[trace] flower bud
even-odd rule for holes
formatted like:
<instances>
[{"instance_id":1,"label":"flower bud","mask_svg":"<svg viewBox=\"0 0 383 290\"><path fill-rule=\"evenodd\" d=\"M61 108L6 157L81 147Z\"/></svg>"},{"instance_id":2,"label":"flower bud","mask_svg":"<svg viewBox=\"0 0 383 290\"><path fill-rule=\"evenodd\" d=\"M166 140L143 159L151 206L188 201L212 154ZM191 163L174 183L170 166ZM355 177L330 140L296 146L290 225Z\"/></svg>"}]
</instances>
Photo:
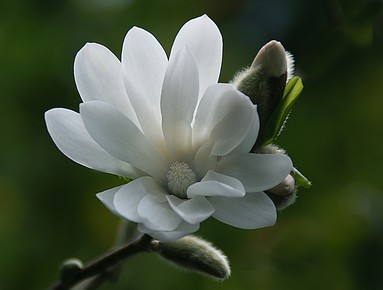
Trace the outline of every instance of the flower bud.
<instances>
[{"instance_id":1,"label":"flower bud","mask_svg":"<svg viewBox=\"0 0 383 290\"><path fill-rule=\"evenodd\" d=\"M221 251L217 249L210 243L194 236L187 236L174 242L165 243L158 241L154 241L152 246L153 250L158 252L161 257L175 265L180 267L183 269L197 272L208 276L217 280L223 280L229 277L231 270L226 256Z\"/></svg>"},{"instance_id":2,"label":"flower bud","mask_svg":"<svg viewBox=\"0 0 383 290\"><path fill-rule=\"evenodd\" d=\"M260 154L286 154L286 151L282 148L274 144L268 144L268 145L257 148L256 152L255 150L254 152Z\"/></svg>"},{"instance_id":3,"label":"flower bud","mask_svg":"<svg viewBox=\"0 0 383 290\"><path fill-rule=\"evenodd\" d=\"M251 67L258 67L262 68L264 72L266 77L279 77L287 73L287 64L286 53L284 48L281 43L274 40L272 40L265 45L260 49L253 62Z\"/></svg>"},{"instance_id":4,"label":"flower bud","mask_svg":"<svg viewBox=\"0 0 383 290\"><path fill-rule=\"evenodd\" d=\"M294 178L290 173L281 183L267 191L268 195L269 194L280 196L286 196L291 194L295 189L295 180ZM285 150L281 148L274 144L270 144L259 148L255 151L255 153L262 154L280 154L284 155L286 154Z\"/></svg>"},{"instance_id":5,"label":"flower bud","mask_svg":"<svg viewBox=\"0 0 383 290\"><path fill-rule=\"evenodd\" d=\"M269 193L275 194L281 196L285 196L290 194L294 191L295 185L295 181L293 177L289 174L281 183L269 190L271 192Z\"/></svg>"},{"instance_id":6,"label":"flower bud","mask_svg":"<svg viewBox=\"0 0 383 290\"><path fill-rule=\"evenodd\" d=\"M65 284L71 284L71 283L82 269L83 265L82 261L76 258L70 258L72 259L68 259L63 262L60 268L60 281Z\"/></svg>"},{"instance_id":7,"label":"flower bud","mask_svg":"<svg viewBox=\"0 0 383 290\"><path fill-rule=\"evenodd\" d=\"M281 43L274 40L272 40L261 48L250 67L241 72L234 77L233 84L237 89L249 97L253 103L257 105L261 128L260 135L264 127L273 112L282 99L287 80L291 78L293 67L293 61L291 55L287 53Z\"/></svg>"},{"instance_id":8,"label":"flower bud","mask_svg":"<svg viewBox=\"0 0 383 290\"><path fill-rule=\"evenodd\" d=\"M297 189L295 188L290 194L286 195L281 195L273 194L269 191L264 192L271 198L275 205L277 210L280 211L285 209L295 203L295 202L297 198Z\"/></svg>"}]
</instances>

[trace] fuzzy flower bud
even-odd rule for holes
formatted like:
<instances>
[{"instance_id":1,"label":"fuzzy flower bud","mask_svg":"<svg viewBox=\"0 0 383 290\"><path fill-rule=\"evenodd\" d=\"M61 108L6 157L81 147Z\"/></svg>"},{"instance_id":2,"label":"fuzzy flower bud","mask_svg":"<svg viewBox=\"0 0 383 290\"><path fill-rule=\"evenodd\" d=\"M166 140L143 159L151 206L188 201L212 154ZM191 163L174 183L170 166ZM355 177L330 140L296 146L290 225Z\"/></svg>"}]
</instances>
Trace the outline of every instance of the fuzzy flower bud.
<instances>
[{"instance_id":1,"label":"fuzzy flower bud","mask_svg":"<svg viewBox=\"0 0 383 290\"><path fill-rule=\"evenodd\" d=\"M281 43L273 40L268 43L262 47L256 56L252 64L252 67L261 67L265 73L266 77L279 77L283 75L287 72L287 64L286 53L284 48Z\"/></svg>"},{"instance_id":2,"label":"fuzzy flower bud","mask_svg":"<svg viewBox=\"0 0 383 290\"><path fill-rule=\"evenodd\" d=\"M274 194L281 196L285 196L291 194L294 190L295 186L295 182L294 178L290 175L288 175L280 184L271 189L270 190L271 193Z\"/></svg>"},{"instance_id":3,"label":"fuzzy flower bud","mask_svg":"<svg viewBox=\"0 0 383 290\"><path fill-rule=\"evenodd\" d=\"M154 241L152 246L153 250L158 252L161 257L175 265L180 267L183 269L200 273L217 280L223 280L229 277L231 272L227 258L221 251L217 249L210 243L194 236L187 236L174 242L166 243Z\"/></svg>"},{"instance_id":4,"label":"fuzzy flower bud","mask_svg":"<svg viewBox=\"0 0 383 290\"><path fill-rule=\"evenodd\" d=\"M275 109L282 99L286 83L286 81L291 78L293 69L293 60L291 55L287 53L280 42L272 40L261 48L250 67L237 74L233 81L233 85L240 91L249 97L254 104L257 104L261 127L261 131Z\"/></svg>"}]
</instances>

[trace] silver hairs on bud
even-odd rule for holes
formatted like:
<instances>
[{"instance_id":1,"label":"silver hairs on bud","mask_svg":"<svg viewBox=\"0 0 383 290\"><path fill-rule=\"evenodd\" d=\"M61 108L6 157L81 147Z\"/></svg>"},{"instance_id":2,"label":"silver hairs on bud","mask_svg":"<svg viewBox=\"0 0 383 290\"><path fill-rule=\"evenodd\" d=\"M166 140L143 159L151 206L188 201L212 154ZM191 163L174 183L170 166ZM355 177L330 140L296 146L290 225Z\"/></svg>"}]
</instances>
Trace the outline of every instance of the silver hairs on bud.
<instances>
[{"instance_id":1,"label":"silver hairs on bud","mask_svg":"<svg viewBox=\"0 0 383 290\"><path fill-rule=\"evenodd\" d=\"M175 265L180 267L185 270L194 271L208 276L214 279L222 281L230 276L231 271L227 257L218 249L216 248L210 243L204 240L194 236L187 236L174 242L168 242L166 243L158 241L154 241L152 245L152 249L157 252L161 257Z\"/></svg>"}]
</instances>

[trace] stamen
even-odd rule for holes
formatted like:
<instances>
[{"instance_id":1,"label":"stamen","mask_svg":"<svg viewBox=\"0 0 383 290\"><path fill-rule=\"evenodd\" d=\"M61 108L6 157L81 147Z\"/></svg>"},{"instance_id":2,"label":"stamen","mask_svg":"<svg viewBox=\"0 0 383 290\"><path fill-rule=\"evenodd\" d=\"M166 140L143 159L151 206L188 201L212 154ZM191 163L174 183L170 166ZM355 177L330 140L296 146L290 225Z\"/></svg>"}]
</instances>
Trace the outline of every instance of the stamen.
<instances>
[{"instance_id":1,"label":"stamen","mask_svg":"<svg viewBox=\"0 0 383 290\"><path fill-rule=\"evenodd\" d=\"M168 187L171 192L172 193L180 198L188 198L186 194L188 187L196 182L196 176L195 174L188 164L184 162L179 162L177 161L170 165L169 170L167 174L168 183Z\"/></svg>"}]
</instances>

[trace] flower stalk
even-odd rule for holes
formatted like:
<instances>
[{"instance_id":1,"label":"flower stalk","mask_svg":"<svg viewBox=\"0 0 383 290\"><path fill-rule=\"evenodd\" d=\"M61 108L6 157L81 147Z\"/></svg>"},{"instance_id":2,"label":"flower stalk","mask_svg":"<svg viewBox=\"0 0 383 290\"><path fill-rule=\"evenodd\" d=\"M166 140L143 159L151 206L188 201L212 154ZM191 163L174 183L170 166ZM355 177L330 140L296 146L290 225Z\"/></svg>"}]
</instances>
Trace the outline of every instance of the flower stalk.
<instances>
[{"instance_id":1,"label":"flower stalk","mask_svg":"<svg viewBox=\"0 0 383 290\"><path fill-rule=\"evenodd\" d=\"M106 273L109 269L122 261L135 254L142 252L148 252L152 251L151 243L153 239L149 235L144 235L140 237L140 238L133 242L117 249L111 251L90 262L82 267L77 269L77 273L71 276L70 279L64 280L62 274L60 280L52 286L49 290L69 290L73 286L82 281L100 274Z\"/></svg>"},{"instance_id":2,"label":"flower stalk","mask_svg":"<svg viewBox=\"0 0 383 290\"><path fill-rule=\"evenodd\" d=\"M54 284L49 290L69 290L74 286L87 279L92 278L85 289L95 289L104 281L110 279L114 269L123 261L137 253L146 252L157 252L161 257L175 265L187 270L203 274L216 280L221 281L229 277L231 272L227 257L210 243L200 238L193 236L188 236L173 242L164 243L154 239L148 235L145 234L133 242L111 251L99 257L85 265L78 259L69 259L65 261L61 267L59 281Z\"/></svg>"}]
</instances>

